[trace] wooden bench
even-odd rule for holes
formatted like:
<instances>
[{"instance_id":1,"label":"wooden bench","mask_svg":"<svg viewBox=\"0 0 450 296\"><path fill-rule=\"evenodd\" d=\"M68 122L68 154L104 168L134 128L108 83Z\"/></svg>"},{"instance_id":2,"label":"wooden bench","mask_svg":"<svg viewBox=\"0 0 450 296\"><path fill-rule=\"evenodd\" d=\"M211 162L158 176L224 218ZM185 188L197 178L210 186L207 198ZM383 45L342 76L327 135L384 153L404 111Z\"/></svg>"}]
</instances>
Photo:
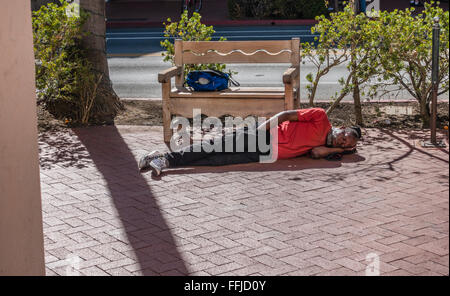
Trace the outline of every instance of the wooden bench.
<instances>
[{"instance_id":1,"label":"wooden bench","mask_svg":"<svg viewBox=\"0 0 450 296\"><path fill-rule=\"evenodd\" d=\"M203 115L219 117L225 115L239 116L243 118L251 115L269 117L283 110L289 110L300 107L300 41L297 37L291 40L275 41L189 41L175 40L175 53L174 58L175 66L159 73L158 79L162 86L162 96L164 140L168 144L173 134L170 124L174 114L188 118L192 118L193 108L201 109ZM183 86L184 82L183 72L185 64L207 64L209 63L286 63L290 65L281 78L285 87L233 87L229 89L217 92L193 92ZM172 87L171 78L175 76L175 87Z\"/></svg>"}]
</instances>

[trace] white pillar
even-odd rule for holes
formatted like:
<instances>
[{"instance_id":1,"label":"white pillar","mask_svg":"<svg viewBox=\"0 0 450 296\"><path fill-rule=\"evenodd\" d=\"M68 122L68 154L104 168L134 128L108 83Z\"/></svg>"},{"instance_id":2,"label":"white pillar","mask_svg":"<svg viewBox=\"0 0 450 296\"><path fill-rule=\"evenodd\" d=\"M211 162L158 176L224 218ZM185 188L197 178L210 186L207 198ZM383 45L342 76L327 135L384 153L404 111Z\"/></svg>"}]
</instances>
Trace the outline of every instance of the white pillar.
<instances>
[{"instance_id":1,"label":"white pillar","mask_svg":"<svg viewBox=\"0 0 450 296\"><path fill-rule=\"evenodd\" d=\"M1 1L0 16L0 43L1 47L0 64L0 275L45 275L43 233L38 155L36 103L33 44L32 34L30 0Z\"/></svg>"}]
</instances>

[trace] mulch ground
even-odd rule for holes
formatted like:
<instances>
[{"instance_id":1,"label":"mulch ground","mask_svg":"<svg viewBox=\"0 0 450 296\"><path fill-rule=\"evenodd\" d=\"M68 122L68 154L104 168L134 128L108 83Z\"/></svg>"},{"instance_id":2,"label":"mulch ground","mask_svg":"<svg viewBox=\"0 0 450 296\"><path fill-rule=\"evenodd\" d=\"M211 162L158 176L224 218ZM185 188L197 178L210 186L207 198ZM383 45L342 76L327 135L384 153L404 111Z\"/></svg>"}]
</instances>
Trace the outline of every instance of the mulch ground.
<instances>
[{"instance_id":1,"label":"mulch ground","mask_svg":"<svg viewBox=\"0 0 450 296\"><path fill-rule=\"evenodd\" d=\"M404 103L391 103L384 102L380 103L363 103L364 125L368 128L382 128L415 129L421 128L422 123L419 113L418 104L414 102ZM162 126L162 105L161 101L147 100L123 100L125 110L120 112L115 120L115 124L120 125ZM331 123L335 126L347 126L355 124L353 104L343 103L332 112L329 117ZM50 114L38 106L38 125L40 131L63 128L68 127L63 121L57 120ZM449 125L449 104L441 101L438 106L438 128L442 128ZM326 108L330 105L327 103L317 103L316 107ZM301 108L308 108L308 105L303 104Z\"/></svg>"}]
</instances>

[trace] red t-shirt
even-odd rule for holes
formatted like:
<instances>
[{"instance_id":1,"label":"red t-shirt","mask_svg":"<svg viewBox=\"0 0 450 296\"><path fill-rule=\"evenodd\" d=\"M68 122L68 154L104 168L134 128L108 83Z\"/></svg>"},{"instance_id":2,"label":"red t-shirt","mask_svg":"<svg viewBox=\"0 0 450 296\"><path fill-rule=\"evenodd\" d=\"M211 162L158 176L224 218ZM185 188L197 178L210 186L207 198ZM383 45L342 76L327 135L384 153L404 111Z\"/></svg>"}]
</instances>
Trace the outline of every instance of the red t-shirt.
<instances>
[{"instance_id":1,"label":"red t-shirt","mask_svg":"<svg viewBox=\"0 0 450 296\"><path fill-rule=\"evenodd\" d=\"M327 135L331 129L331 125L324 109L318 108L312 108L310 109L301 109L297 110L298 114L298 121L290 121L283 122L277 126L278 136L278 146L273 148L278 150L278 159L283 159L296 157L306 153L315 147L325 145Z\"/></svg>"}]
</instances>

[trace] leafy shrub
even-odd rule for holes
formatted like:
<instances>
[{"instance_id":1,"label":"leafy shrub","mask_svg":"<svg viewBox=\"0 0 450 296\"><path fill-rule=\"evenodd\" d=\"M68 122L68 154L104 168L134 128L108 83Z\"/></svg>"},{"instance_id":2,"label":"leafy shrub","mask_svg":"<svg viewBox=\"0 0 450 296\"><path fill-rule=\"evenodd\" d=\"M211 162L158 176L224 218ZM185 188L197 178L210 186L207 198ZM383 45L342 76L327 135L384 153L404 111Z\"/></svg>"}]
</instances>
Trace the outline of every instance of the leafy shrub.
<instances>
[{"instance_id":1,"label":"leafy shrub","mask_svg":"<svg viewBox=\"0 0 450 296\"><path fill-rule=\"evenodd\" d=\"M266 18L285 19L294 19L298 18L303 19L312 19L318 15L327 14L327 5L328 1L324 0L228 0L228 4L229 14L232 19L240 19L244 17L262 19Z\"/></svg>"},{"instance_id":2,"label":"leafy shrub","mask_svg":"<svg viewBox=\"0 0 450 296\"><path fill-rule=\"evenodd\" d=\"M215 32L212 26L207 26L201 23L201 15L195 12L193 14L189 19L187 11L185 11L181 16L180 22L172 22L170 18L167 20L168 24L164 23L165 26L164 37L169 38L181 39L184 41L211 41L212 36ZM211 69L225 72L226 68L226 64L201 64L185 65L184 72L185 77L189 71ZM167 52L163 52L164 61L170 61L175 66L174 59L175 50L174 45L169 39L161 40L161 46L165 48ZM218 40L222 41L227 40L222 37ZM233 74L236 72L228 71L229 74Z\"/></svg>"},{"instance_id":3,"label":"leafy shrub","mask_svg":"<svg viewBox=\"0 0 450 296\"><path fill-rule=\"evenodd\" d=\"M366 85L368 81L376 75L379 69L379 65L374 58L374 49L372 45L372 38L376 37L373 31L373 25L368 17L364 14L355 14L350 6L346 6L343 11L336 13L331 13L329 19L324 16L317 17L318 22L311 30L311 32L319 35L315 38L318 44L310 43L306 43L302 44L302 56L308 59L314 64L316 72L307 74L306 78L309 83L307 87L310 105L313 105L316 92L320 79L327 74L332 68L347 62L347 66L348 72L339 81L341 88L340 92L335 94L333 104L328 108L327 113L331 113L334 109L347 94L353 93L356 120L358 125L363 125L360 101L360 87Z\"/></svg>"},{"instance_id":4,"label":"leafy shrub","mask_svg":"<svg viewBox=\"0 0 450 296\"><path fill-rule=\"evenodd\" d=\"M247 16L254 17L260 19L264 18L271 15L273 10L274 6L273 0L247 0L247 5L246 9L247 13Z\"/></svg>"},{"instance_id":5,"label":"leafy shrub","mask_svg":"<svg viewBox=\"0 0 450 296\"><path fill-rule=\"evenodd\" d=\"M228 6L229 14L231 19L253 18L264 18L271 14L271 9L273 6L273 1L269 0L228 0L227 4Z\"/></svg>"},{"instance_id":6,"label":"leafy shrub","mask_svg":"<svg viewBox=\"0 0 450 296\"><path fill-rule=\"evenodd\" d=\"M228 10L230 18L234 20L242 19L245 15L245 8L242 0L228 0L227 3Z\"/></svg>"},{"instance_id":7,"label":"leafy shrub","mask_svg":"<svg viewBox=\"0 0 450 296\"><path fill-rule=\"evenodd\" d=\"M300 13L299 17L303 19L313 19L317 16L322 15L326 15L328 12L327 5L327 1L321 0L298 0L296 4L297 9Z\"/></svg>"},{"instance_id":8,"label":"leafy shrub","mask_svg":"<svg viewBox=\"0 0 450 296\"><path fill-rule=\"evenodd\" d=\"M76 13L75 6L61 0L59 5L52 3L42 7L37 11L33 12L32 24L33 28L34 49L36 65L36 85L38 92L38 104L44 104L44 108L59 119L65 119L69 122L86 124L90 120L98 85L101 78L93 69L86 57L86 52L81 46L81 39L87 34L81 29L88 17L87 13L80 11Z\"/></svg>"},{"instance_id":9,"label":"leafy shrub","mask_svg":"<svg viewBox=\"0 0 450 296\"><path fill-rule=\"evenodd\" d=\"M290 19L294 19L299 17L300 16L300 12L298 2L301 0L275 0L274 3L274 15L278 17L276 18Z\"/></svg>"},{"instance_id":10,"label":"leafy shrub","mask_svg":"<svg viewBox=\"0 0 450 296\"><path fill-rule=\"evenodd\" d=\"M398 96L400 90L405 91L417 100L419 104L423 127L428 127L430 118L429 105L432 93L431 75L432 55L432 30L434 17L439 17L441 29L440 42L440 60L438 80L439 88L439 96L449 91L449 13L438 7L433 0L425 4L425 8L422 13L414 15L412 9L390 11L382 11L377 18L370 18L363 14L355 14L350 6L346 6L343 11L330 14L330 19L323 16L317 17L318 23L310 30L318 35L316 39L317 43L302 43L302 61L309 60L314 66L314 72L306 74L309 101L312 106L320 79L327 74L334 67L347 63L348 74L340 79L341 91L334 96L334 101L327 111L329 114L346 95L352 94L355 104L355 115L358 124L363 125L360 101L360 95L364 95L364 90L368 90L369 98L380 98L385 95L392 94Z\"/></svg>"},{"instance_id":11,"label":"leafy shrub","mask_svg":"<svg viewBox=\"0 0 450 296\"><path fill-rule=\"evenodd\" d=\"M377 79L374 89L377 96L381 89L381 94L390 92L385 88L393 85L405 90L419 102L423 127L428 127L430 118L429 104L432 97L431 69L432 61L432 29L435 17L438 17L441 29L440 40L438 86L439 84L439 96L449 92L449 12L440 8L433 0L428 3L425 3L425 9L417 15L413 15L414 8L402 11L398 10L391 12L381 12L377 22L373 45L376 50L376 60L381 64L381 76Z\"/></svg>"}]
</instances>

